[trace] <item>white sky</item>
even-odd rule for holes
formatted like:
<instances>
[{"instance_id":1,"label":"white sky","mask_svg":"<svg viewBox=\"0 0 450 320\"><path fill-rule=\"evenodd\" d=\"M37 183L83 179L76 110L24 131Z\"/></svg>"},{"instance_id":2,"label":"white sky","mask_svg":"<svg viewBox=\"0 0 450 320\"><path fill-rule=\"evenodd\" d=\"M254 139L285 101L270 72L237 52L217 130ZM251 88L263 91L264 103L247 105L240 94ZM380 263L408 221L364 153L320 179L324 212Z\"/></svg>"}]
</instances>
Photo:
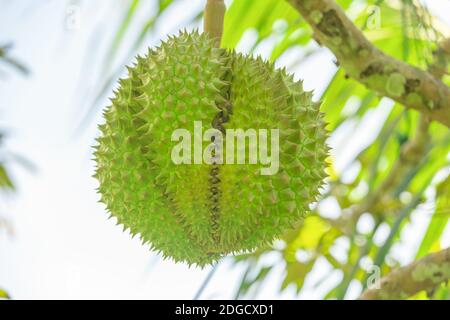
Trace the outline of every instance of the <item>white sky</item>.
<instances>
[{"instance_id":1,"label":"white sky","mask_svg":"<svg viewBox=\"0 0 450 320\"><path fill-rule=\"evenodd\" d=\"M102 76L98 71L103 51L116 27L108 21L119 21L121 6L111 10L111 0L82 1L80 27L76 30L67 30L67 1L50 0L37 2L32 0L14 1L0 0L0 43L14 41L13 55L30 67L32 73L28 78L9 71L7 78L0 78L0 128L7 131L7 148L31 160L38 169L33 174L17 165L10 166L18 191L13 195L1 195L0 214L11 220L14 227L13 238L0 231L0 286L8 290L14 298L134 298L139 299L192 298L210 269L188 269L185 265L162 262L136 239L132 239L109 219L102 204L97 203L98 197L94 190L97 184L91 176L94 164L90 159L90 147L96 134L96 124L102 119L98 116L81 135L75 138L72 134L91 101L86 95L87 90L97 87L96 83ZM325 52L296 70L296 78L304 78L306 88L321 91L333 68L332 56ZM241 267L231 267L229 261L220 266L203 297L220 298L231 298L241 274ZM204 1L185 1L167 15L150 45L157 43L158 38L175 31L174 26L190 16L192 5L200 7ZM258 293L257 298L271 298L294 297L291 290L281 296L275 291L279 283L274 278ZM441 15L450 12L450 0L429 1L431 9ZM320 291L309 289L301 296L318 299ZM365 135L355 145L363 145L370 137ZM104 32L99 42L91 41L99 32ZM349 160L339 158L343 167ZM87 52L95 58L87 61ZM371 121L364 125L377 125ZM151 5L146 5L149 10L153 10ZM269 263L273 257L266 257ZM263 46L259 51L264 54Z\"/></svg>"}]
</instances>

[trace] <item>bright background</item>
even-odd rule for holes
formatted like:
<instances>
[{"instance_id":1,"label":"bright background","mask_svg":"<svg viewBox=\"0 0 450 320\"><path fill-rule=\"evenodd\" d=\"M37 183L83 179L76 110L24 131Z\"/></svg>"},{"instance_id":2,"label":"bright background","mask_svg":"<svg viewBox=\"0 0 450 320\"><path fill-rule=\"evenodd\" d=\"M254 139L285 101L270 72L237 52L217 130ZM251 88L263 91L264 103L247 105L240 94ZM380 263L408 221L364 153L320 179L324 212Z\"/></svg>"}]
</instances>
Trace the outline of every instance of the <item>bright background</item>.
<instances>
[{"instance_id":1,"label":"bright background","mask_svg":"<svg viewBox=\"0 0 450 320\"><path fill-rule=\"evenodd\" d=\"M120 1L99 0L91 1L22 0L18 1L0 0L0 42L14 42L12 54L30 68L31 74L27 77L15 72L0 73L0 128L7 133L6 149L30 160L36 169L32 172L14 161L9 165L18 191L13 194L1 194L0 214L10 220L14 229L12 234L0 233L0 284L16 299L39 298L85 298L192 299L210 269L201 270L162 260L126 233L108 216L95 191L97 183L92 177L94 164L91 160L92 146L97 133L96 125L101 122L100 109L108 103L105 96L99 100L93 117L86 121L84 116L93 103L93 91L105 74L101 71L105 54L116 27L114 21L121 19L123 7ZM315 56L294 70L296 77L305 80L305 87L319 93L323 90L334 68L331 55L325 48L322 53ZM203 0L184 0L169 11L145 45L152 46L173 32L203 6ZM202 298L232 298L242 271L241 267L232 265L231 260L221 264ZM364 124L358 138L340 154L335 154L338 167L344 168L351 158L370 138L371 127L375 131L383 121L375 112ZM272 279L261 289L256 298L294 298L296 292L288 290L282 295L277 294L278 279ZM426 2L432 12L450 24L450 0L431 0ZM421 217L417 218L406 233L409 245L414 247L417 232L423 232ZM320 289L311 288L303 291L300 298L320 298ZM338 132L330 141L331 146L341 143ZM450 245L450 230L446 230L443 245ZM293 57L287 55L278 63L288 65ZM127 54L126 50L119 50L119 63ZM256 51L264 56L265 52L263 43ZM155 10L152 1L148 1L147 10ZM74 24L73 8L79 10ZM405 246L405 261L411 258ZM246 45L240 44L239 50L247 51ZM189 29L201 25L188 25Z\"/></svg>"}]
</instances>

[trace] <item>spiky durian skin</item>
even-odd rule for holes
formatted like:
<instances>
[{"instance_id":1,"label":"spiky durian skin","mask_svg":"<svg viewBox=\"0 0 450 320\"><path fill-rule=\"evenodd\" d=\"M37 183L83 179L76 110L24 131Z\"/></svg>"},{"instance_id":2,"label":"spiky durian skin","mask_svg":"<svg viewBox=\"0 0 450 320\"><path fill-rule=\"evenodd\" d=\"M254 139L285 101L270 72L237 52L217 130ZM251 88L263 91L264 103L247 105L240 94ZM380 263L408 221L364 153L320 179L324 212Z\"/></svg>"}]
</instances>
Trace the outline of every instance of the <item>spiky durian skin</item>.
<instances>
[{"instance_id":1,"label":"spiky durian skin","mask_svg":"<svg viewBox=\"0 0 450 320\"><path fill-rule=\"evenodd\" d=\"M120 81L120 87L104 115L106 122L100 126L101 133L95 153L101 200L114 217L134 234L138 235L166 257L202 266L214 262L226 254L247 251L267 244L307 214L309 204L315 201L325 176L325 161L328 150L325 141L327 135L318 104L311 101L311 93L304 91L301 84L281 70L275 70L273 64L214 47L214 42L204 34L182 32L148 53L147 57L138 57L136 66L128 69L129 77ZM175 129L184 128L193 133L193 121L202 121L204 130L217 126L218 118L222 129L280 129L279 171L273 175L261 175L262 164L209 164L175 165L171 159L173 143L170 136Z\"/></svg>"}]
</instances>

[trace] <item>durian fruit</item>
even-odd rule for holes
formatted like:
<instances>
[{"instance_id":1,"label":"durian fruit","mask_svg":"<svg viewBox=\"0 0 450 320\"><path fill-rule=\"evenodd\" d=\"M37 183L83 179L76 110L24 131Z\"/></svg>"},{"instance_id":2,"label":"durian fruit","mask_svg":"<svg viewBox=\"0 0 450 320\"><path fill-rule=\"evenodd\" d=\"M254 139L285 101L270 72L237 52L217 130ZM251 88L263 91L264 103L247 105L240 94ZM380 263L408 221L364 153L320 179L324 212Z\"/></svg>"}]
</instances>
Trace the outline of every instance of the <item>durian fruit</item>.
<instances>
[{"instance_id":1,"label":"durian fruit","mask_svg":"<svg viewBox=\"0 0 450 320\"><path fill-rule=\"evenodd\" d=\"M96 172L102 201L113 216L134 235L139 234L142 240L165 257L201 266L215 262L227 254L245 252L269 244L306 215L310 204L316 200L325 175L325 161L328 150L325 142L327 134L319 105L311 100L312 94L303 90L301 82L297 82L283 70L276 70L273 64L214 46L214 41L204 34L181 32L178 36L170 38L144 57L138 57L135 66L128 68L129 76L121 80L111 104L104 113L106 122L100 126L101 135L95 148ZM279 129L279 171L272 175L261 175L262 164L174 164L170 157L175 143L170 139L174 129L185 128L193 134L193 121L202 121L203 129L214 128L223 131L229 128Z\"/></svg>"}]
</instances>

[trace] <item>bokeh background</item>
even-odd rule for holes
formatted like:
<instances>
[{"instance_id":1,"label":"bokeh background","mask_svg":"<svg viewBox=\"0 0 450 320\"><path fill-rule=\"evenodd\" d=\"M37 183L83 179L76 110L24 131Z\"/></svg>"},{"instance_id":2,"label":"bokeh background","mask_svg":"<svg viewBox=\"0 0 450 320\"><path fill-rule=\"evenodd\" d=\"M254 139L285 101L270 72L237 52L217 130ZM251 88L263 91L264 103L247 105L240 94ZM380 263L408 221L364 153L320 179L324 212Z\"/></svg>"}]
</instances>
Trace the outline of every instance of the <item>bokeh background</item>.
<instances>
[{"instance_id":1,"label":"bokeh background","mask_svg":"<svg viewBox=\"0 0 450 320\"><path fill-rule=\"evenodd\" d=\"M344 74L336 65L332 53L316 44L306 23L283 1L261 0L242 0L226 1L228 8L224 44L241 52L259 54L294 73L296 79L303 79L305 88L314 91L314 99L322 99L332 135L329 141L333 151L330 184L339 187L324 191L324 199L303 228L298 230L294 242L280 241L256 254L239 258L227 257L214 268L201 269L163 260L109 219L95 191L97 183L93 177L92 145L98 133L97 125L102 122L101 111L106 105L118 77L126 75L124 66L131 63L135 54L155 45L181 28L200 28L204 0L159 1L155 0L78 1L48 0L0 0L0 166L0 287L13 298L22 299L32 298L190 299L198 295L202 298L302 298L321 299L327 296L352 299L358 297L377 254L391 234L396 220L391 216L381 221L374 218L372 212L362 215L349 235L328 222L342 217L345 208L364 199L395 162L402 144L414 135L417 113L407 112L390 100L377 97L352 80L345 79ZM449 34L450 18L450 0L406 1L355 1L337 1L378 46L406 61L424 67L430 62L431 52L438 41ZM390 246L380 266L383 274L396 266L403 265L426 253L450 246L450 229L447 211L434 226L433 238L422 245L436 210L436 188L450 174L448 128L433 123L433 138L439 148L397 194L391 211L399 211L420 191L420 205L414 206L394 235L395 245ZM414 9L430 18L430 25L418 26ZM369 239L373 246L364 254L357 254ZM318 241L326 234L333 238L321 248ZM375 181L370 181L369 168L377 172Z\"/></svg>"}]
</instances>

